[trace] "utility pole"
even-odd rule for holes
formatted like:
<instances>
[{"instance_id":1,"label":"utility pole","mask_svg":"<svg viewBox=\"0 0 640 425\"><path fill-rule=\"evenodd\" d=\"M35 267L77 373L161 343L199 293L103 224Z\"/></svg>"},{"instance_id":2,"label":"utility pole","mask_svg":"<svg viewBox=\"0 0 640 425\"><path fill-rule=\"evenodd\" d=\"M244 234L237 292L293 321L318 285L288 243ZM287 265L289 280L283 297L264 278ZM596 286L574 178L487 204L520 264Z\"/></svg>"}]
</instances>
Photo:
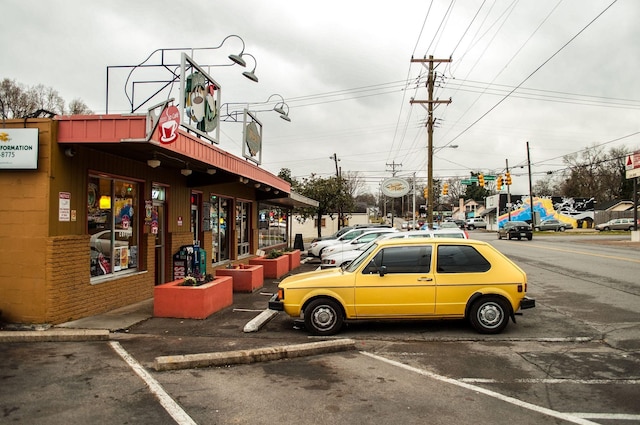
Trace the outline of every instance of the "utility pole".
<instances>
[{"instance_id":1,"label":"utility pole","mask_svg":"<svg viewBox=\"0 0 640 425\"><path fill-rule=\"evenodd\" d=\"M433 227L433 208L434 204L433 177L433 131L434 125L433 108L434 104L446 104L451 103L451 99L444 101L433 99L433 94L435 82L434 69L434 63L440 63L451 62L451 59L434 59L431 54L428 59L411 59L411 63L422 63L428 70L427 88L428 94L428 100L417 100L411 99L409 104L426 104L428 113L427 122L428 144L428 154L427 185L428 189L427 204L427 221L429 229Z\"/></svg>"},{"instance_id":2,"label":"utility pole","mask_svg":"<svg viewBox=\"0 0 640 425\"><path fill-rule=\"evenodd\" d=\"M511 221L511 203L510 186L511 185L507 184L507 199L508 217L508 221ZM509 170L508 159L505 159L506 165L506 174L508 177L509 173Z\"/></svg>"},{"instance_id":3,"label":"utility pole","mask_svg":"<svg viewBox=\"0 0 640 425\"><path fill-rule=\"evenodd\" d=\"M335 163L336 171L336 175L338 186L339 191L342 191L342 187L341 176L340 170L338 166L338 162L339 160L336 153L333 154L333 155L329 157L329 159L333 159ZM342 226L343 216L342 206L340 204L338 207L339 218L338 219L338 230L340 230Z\"/></svg>"},{"instance_id":4,"label":"utility pole","mask_svg":"<svg viewBox=\"0 0 640 425\"><path fill-rule=\"evenodd\" d=\"M396 169L396 167L402 167L402 164L395 163L395 159L390 165L390 163L386 163L386 167L387 166L392 168L392 175L394 178L397 172Z\"/></svg>"},{"instance_id":5,"label":"utility pole","mask_svg":"<svg viewBox=\"0 0 640 425\"><path fill-rule=\"evenodd\" d=\"M529 187L529 192L531 212L531 219L532 221L531 224L533 228L536 224L534 209L534 203L532 187L531 165L529 149L529 143L528 141L526 142L527 154L528 171Z\"/></svg>"}]
</instances>

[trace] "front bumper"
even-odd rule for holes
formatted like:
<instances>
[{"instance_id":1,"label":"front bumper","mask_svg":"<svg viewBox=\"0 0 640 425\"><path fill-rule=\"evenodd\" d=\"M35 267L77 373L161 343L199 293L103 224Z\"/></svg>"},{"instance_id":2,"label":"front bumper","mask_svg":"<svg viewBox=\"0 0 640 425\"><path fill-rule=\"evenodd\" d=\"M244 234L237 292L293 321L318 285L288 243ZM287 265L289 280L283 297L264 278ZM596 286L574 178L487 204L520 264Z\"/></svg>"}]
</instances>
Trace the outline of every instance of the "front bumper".
<instances>
[{"instance_id":1,"label":"front bumper","mask_svg":"<svg viewBox=\"0 0 640 425\"><path fill-rule=\"evenodd\" d=\"M284 311L284 305L282 301L278 299L278 294L276 293L269 299L268 306L269 309L277 311Z\"/></svg>"},{"instance_id":2,"label":"front bumper","mask_svg":"<svg viewBox=\"0 0 640 425\"><path fill-rule=\"evenodd\" d=\"M525 297L521 300L520 305L520 310L534 308L535 306L535 299Z\"/></svg>"}]
</instances>

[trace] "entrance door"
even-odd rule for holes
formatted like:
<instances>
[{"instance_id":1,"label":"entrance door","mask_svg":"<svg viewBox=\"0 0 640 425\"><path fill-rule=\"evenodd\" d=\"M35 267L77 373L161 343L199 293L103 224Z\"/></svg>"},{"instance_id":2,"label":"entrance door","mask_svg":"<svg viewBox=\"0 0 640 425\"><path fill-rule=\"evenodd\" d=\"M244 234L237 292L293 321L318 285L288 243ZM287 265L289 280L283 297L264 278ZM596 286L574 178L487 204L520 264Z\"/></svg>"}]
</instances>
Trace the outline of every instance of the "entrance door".
<instances>
[{"instance_id":1,"label":"entrance door","mask_svg":"<svg viewBox=\"0 0 640 425\"><path fill-rule=\"evenodd\" d=\"M164 202L158 201L153 201L152 224L152 232L157 232L155 235L155 284L157 285L165 283L165 237L166 233L165 206ZM155 219L157 216L157 226L156 228Z\"/></svg>"}]
</instances>

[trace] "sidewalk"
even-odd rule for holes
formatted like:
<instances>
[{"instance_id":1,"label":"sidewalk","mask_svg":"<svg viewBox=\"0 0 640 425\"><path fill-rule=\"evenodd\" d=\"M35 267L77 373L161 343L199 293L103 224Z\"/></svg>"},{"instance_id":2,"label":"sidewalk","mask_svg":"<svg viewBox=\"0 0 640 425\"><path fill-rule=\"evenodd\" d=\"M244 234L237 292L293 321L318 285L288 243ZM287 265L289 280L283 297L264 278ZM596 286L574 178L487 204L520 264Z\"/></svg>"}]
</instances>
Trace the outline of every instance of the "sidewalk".
<instances>
[{"instance_id":1,"label":"sidewalk","mask_svg":"<svg viewBox=\"0 0 640 425\"><path fill-rule=\"evenodd\" d=\"M148 367L165 370L187 367L211 366L269 360L353 349L354 341L335 339L324 341L310 337L306 331L291 332L294 320L284 313L267 310L269 297L277 291L277 284L288 275L315 270L319 265L319 260L303 257L301 266L279 279L264 279L264 287L252 293L234 293L232 305L203 320L162 318L153 317L153 298L101 314L61 324L42 330L0 331L0 342L66 342L110 340L119 342L136 358ZM245 332L249 322L256 332ZM268 331L259 329L268 322Z\"/></svg>"}]
</instances>

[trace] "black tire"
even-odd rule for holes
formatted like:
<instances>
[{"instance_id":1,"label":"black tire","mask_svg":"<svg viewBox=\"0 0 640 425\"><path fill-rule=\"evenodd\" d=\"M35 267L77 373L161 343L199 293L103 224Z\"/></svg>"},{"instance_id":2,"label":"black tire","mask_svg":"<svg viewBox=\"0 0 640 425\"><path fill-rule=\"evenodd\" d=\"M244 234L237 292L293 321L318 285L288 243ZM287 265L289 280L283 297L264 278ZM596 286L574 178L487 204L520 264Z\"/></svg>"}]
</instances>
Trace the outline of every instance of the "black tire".
<instances>
[{"instance_id":1,"label":"black tire","mask_svg":"<svg viewBox=\"0 0 640 425\"><path fill-rule=\"evenodd\" d=\"M606 227L602 230L608 231L612 230L608 227Z\"/></svg>"},{"instance_id":2,"label":"black tire","mask_svg":"<svg viewBox=\"0 0 640 425\"><path fill-rule=\"evenodd\" d=\"M562 228L561 226L558 230L558 231L563 232L566 230L564 226Z\"/></svg>"},{"instance_id":3,"label":"black tire","mask_svg":"<svg viewBox=\"0 0 640 425\"><path fill-rule=\"evenodd\" d=\"M469 230L474 230L475 228L475 226L474 225L470 225L468 226Z\"/></svg>"},{"instance_id":4,"label":"black tire","mask_svg":"<svg viewBox=\"0 0 640 425\"><path fill-rule=\"evenodd\" d=\"M502 236L500 232L498 232L497 236L500 241L502 238Z\"/></svg>"},{"instance_id":5,"label":"black tire","mask_svg":"<svg viewBox=\"0 0 640 425\"><path fill-rule=\"evenodd\" d=\"M484 296L474 302L470 310L469 320L476 331L483 334L497 334L503 331L508 324L510 316L510 309L507 303L501 298L493 296Z\"/></svg>"},{"instance_id":6,"label":"black tire","mask_svg":"<svg viewBox=\"0 0 640 425\"><path fill-rule=\"evenodd\" d=\"M334 300L325 298L321 298L311 301L304 311L304 322L307 330L314 335L324 336L333 335L340 331L344 322L343 312L339 304Z\"/></svg>"},{"instance_id":7,"label":"black tire","mask_svg":"<svg viewBox=\"0 0 640 425\"><path fill-rule=\"evenodd\" d=\"M535 227L534 230L539 232L540 230L540 228L539 227Z\"/></svg>"},{"instance_id":8,"label":"black tire","mask_svg":"<svg viewBox=\"0 0 640 425\"><path fill-rule=\"evenodd\" d=\"M517 240L521 240L521 236L519 234L517 237Z\"/></svg>"},{"instance_id":9,"label":"black tire","mask_svg":"<svg viewBox=\"0 0 640 425\"><path fill-rule=\"evenodd\" d=\"M527 240L530 240L528 241L532 240L533 235L531 234L529 235L527 235Z\"/></svg>"}]
</instances>

